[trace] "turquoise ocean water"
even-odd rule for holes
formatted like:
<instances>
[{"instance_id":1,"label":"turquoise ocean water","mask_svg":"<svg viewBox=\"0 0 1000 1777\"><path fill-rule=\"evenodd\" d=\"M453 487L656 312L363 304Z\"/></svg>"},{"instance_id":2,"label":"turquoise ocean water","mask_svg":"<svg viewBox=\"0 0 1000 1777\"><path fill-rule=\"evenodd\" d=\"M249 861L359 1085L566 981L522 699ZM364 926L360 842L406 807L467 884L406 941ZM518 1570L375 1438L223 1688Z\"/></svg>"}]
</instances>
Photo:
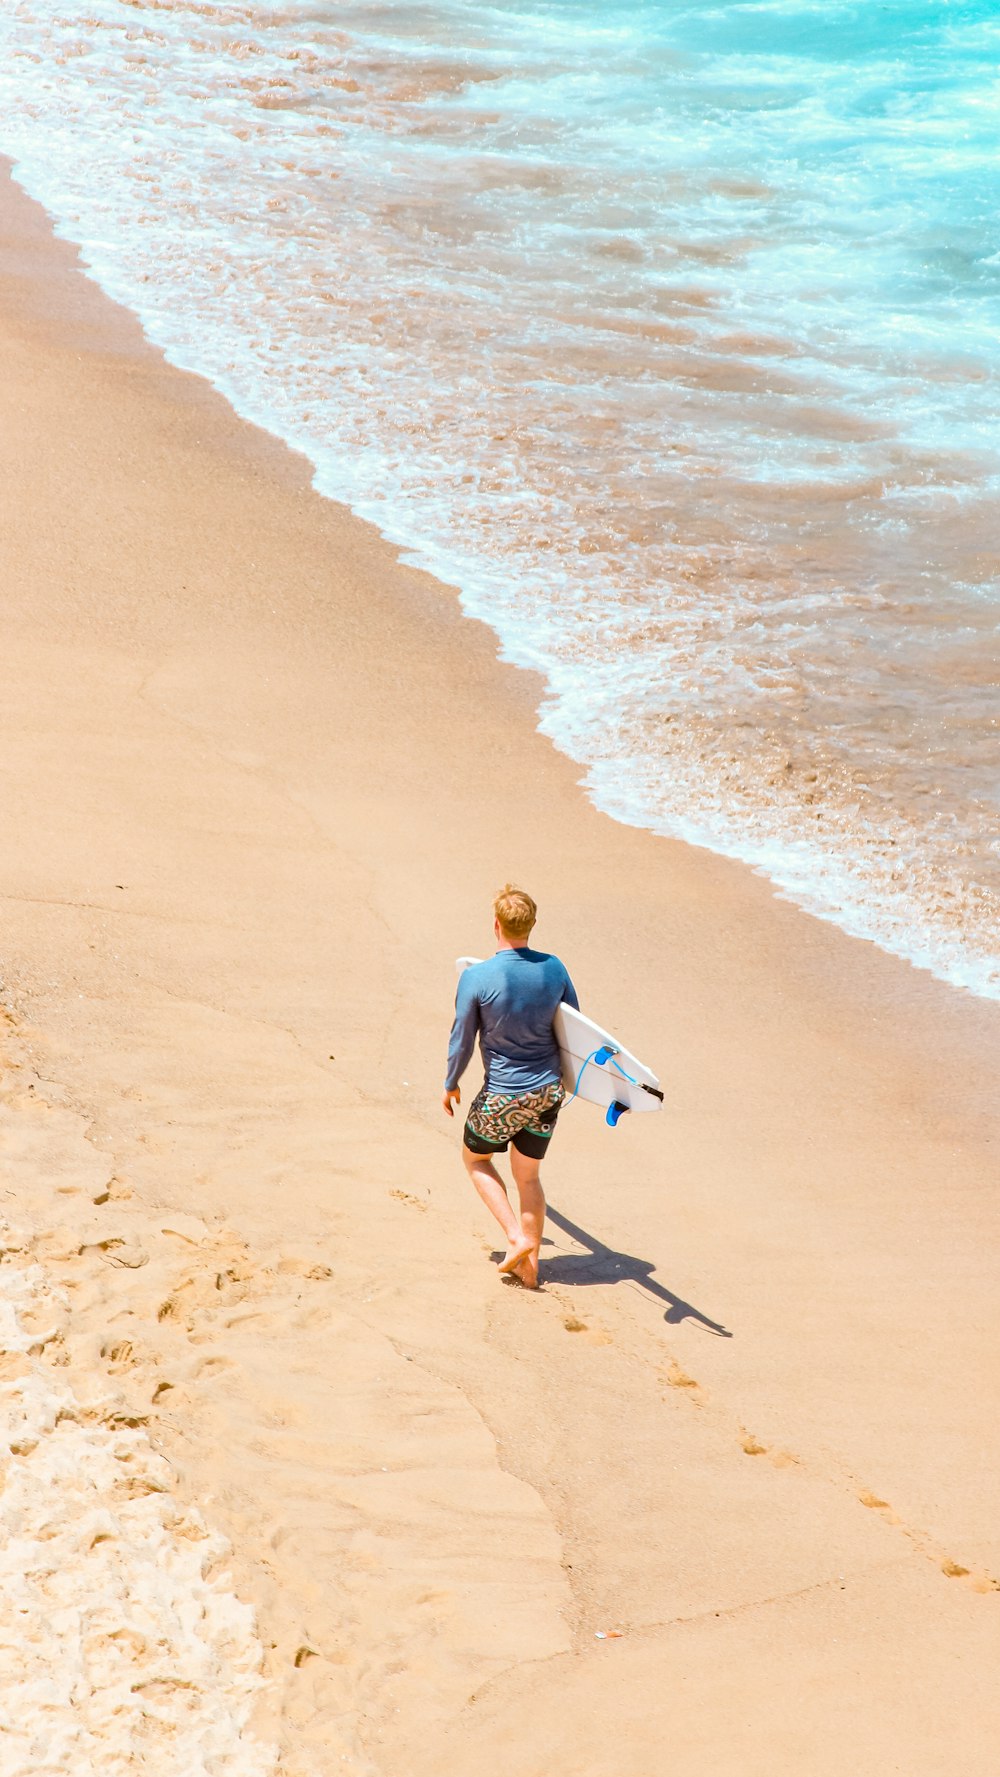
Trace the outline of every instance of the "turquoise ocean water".
<instances>
[{"instance_id":1,"label":"turquoise ocean water","mask_svg":"<svg viewBox=\"0 0 1000 1777\"><path fill-rule=\"evenodd\" d=\"M174 361L208 375L241 411L309 454L319 484L461 589L467 609L494 625L508 657L545 673L544 728L581 766L590 795L614 816L746 859L802 905L979 993L1000 998L1000 581L995 518L1000 472L1000 20L994 0L720 4L563 0L494 7L463 0L233 4L220 0L15 0L0 15L0 146L108 291L132 307Z\"/></svg>"}]
</instances>

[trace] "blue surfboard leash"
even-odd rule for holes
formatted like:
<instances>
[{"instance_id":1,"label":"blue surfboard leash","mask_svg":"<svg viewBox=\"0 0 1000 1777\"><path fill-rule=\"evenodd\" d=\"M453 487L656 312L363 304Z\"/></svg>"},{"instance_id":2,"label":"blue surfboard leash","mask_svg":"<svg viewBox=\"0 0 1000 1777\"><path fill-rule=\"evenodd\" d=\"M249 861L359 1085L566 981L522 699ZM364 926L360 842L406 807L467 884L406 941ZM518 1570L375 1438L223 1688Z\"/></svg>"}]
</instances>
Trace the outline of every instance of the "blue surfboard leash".
<instances>
[{"instance_id":1,"label":"blue surfboard leash","mask_svg":"<svg viewBox=\"0 0 1000 1777\"><path fill-rule=\"evenodd\" d=\"M630 1084L636 1086L663 1101L662 1091L637 1080L627 1072L615 1058L617 1051L606 1044L593 1051L582 1063L571 1096L576 1098L586 1069L589 1065L606 1066L610 1064L620 1076ZM606 1115L606 1123L612 1128L616 1127L622 1115L628 1112L631 1107L615 1099L609 1106Z\"/></svg>"}]
</instances>

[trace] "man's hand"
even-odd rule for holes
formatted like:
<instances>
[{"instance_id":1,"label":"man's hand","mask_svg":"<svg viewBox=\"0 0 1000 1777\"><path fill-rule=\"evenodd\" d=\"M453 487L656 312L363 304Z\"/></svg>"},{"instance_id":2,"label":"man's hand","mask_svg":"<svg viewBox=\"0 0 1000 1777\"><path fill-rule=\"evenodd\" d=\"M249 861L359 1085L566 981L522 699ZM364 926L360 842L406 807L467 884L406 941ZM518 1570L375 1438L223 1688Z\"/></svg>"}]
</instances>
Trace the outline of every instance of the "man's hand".
<instances>
[{"instance_id":1,"label":"man's hand","mask_svg":"<svg viewBox=\"0 0 1000 1777\"><path fill-rule=\"evenodd\" d=\"M461 1103L461 1097L460 1088L449 1089L451 1090L446 1089L442 1098L442 1104L446 1114L450 1117L454 1116L453 1100L455 1105Z\"/></svg>"}]
</instances>

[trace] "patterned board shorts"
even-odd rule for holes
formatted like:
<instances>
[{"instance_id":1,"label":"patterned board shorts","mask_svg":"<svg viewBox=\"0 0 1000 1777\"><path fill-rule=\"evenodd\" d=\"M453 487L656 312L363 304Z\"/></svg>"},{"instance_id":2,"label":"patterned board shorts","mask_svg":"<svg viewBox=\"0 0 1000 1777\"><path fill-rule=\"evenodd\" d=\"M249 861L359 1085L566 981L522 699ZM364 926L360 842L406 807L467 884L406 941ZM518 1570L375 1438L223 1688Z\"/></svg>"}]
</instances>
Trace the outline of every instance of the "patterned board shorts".
<instances>
[{"instance_id":1,"label":"patterned board shorts","mask_svg":"<svg viewBox=\"0 0 1000 1777\"><path fill-rule=\"evenodd\" d=\"M566 1096L565 1089L559 1081L540 1088L518 1093L490 1092L484 1084L470 1106L464 1133L465 1146L476 1154L495 1154L505 1152L509 1143L527 1157L541 1159L546 1155L560 1107Z\"/></svg>"}]
</instances>

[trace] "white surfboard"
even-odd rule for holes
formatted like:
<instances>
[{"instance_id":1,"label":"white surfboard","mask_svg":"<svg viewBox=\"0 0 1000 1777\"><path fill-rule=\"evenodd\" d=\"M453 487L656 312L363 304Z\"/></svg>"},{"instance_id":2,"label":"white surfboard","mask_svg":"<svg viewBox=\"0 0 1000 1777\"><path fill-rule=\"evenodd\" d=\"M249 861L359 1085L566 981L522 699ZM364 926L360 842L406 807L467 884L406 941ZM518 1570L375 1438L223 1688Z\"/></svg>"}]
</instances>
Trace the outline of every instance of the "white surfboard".
<instances>
[{"instance_id":1,"label":"white surfboard","mask_svg":"<svg viewBox=\"0 0 1000 1777\"><path fill-rule=\"evenodd\" d=\"M603 1108L612 1127L623 1111L646 1112L660 1110L663 1099L658 1078L613 1036L582 1013L562 1003L555 1014L553 1026L560 1053L563 1081L568 1094ZM481 959L461 956L455 965L459 974ZM624 1107L616 1114L614 1106Z\"/></svg>"}]
</instances>

